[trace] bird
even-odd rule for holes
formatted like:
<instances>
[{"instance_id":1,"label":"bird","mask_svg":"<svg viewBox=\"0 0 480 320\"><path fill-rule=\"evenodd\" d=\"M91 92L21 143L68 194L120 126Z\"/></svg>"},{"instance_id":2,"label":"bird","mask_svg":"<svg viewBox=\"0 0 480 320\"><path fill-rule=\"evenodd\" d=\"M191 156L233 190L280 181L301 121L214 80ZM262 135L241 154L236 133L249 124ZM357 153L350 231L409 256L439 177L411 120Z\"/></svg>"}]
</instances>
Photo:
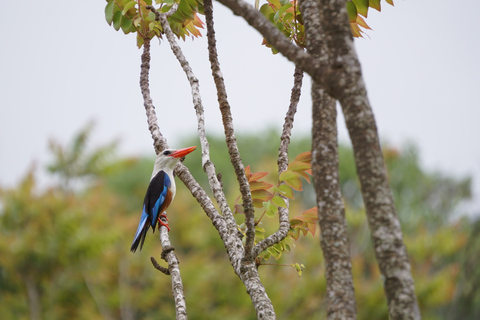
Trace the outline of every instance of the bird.
<instances>
[{"instance_id":1,"label":"bird","mask_svg":"<svg viewBox=\"0 0 480 320\"><path fill-rule=\"evenodd\" d=\"M138 227L132 244L130 248L131 252L135 252L140 244L140 251L143 246L147 232L151 226L154 233L158 220L159 228L164 225L170 231L167 218L165 212L175 196L176 189L173 171L176 164L179 160L196 149L196 146L186 148L180 149L166 149L159 153L155 161L154 167L149 186L148 186L144 200L143 208ZM165 218L167 222L163 222L161 218Z\"/></svg>"}]
</instances>

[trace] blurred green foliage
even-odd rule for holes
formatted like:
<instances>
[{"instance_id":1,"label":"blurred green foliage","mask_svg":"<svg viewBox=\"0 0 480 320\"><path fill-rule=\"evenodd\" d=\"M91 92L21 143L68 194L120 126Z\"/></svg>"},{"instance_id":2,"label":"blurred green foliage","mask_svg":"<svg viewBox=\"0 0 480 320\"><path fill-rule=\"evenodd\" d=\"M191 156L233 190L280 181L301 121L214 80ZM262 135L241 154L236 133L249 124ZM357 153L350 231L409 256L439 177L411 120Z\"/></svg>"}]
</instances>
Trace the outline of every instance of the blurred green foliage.
<instances>
[{"instance_id":1,"label":"blurred green foliage","mask_svg":"<svg viewBox=\"0 0 480 320\"><path fill-rule=\"evenodd\" d=\"M160 262L161 247L156 234L149 234L142 251L132 255L129 249L138 221L140 210L153 165L153 158L115 158L112 143L90 152L87 143L91 130L86 128L66 147L56 145L50 170L60 176L60 183L47 189L38 187L33 168L15 188L0 188L0 307L3 319L172 319L175 315L170 280L151 266L149 259L153 254ZM399 150L384 145L384 153L411 263L423 319L477 319L480 313L480 275L477 266L480 262L480 225L466 218L457 219L459 204L470 197L470 181L427 171L422 168L415 147L408 146ZM179 183L176 198L169 210L172 243L179 258L190 319L255 319L255 313L244 287L232 270L219 236L188 190ZM290 254L284 254L280 260L270 262L286 264L300 263L306 266L300 278L292 267L260 266L260 275L280 319L325 319L325 281L318 231L314 238L310 235L300 238ZM340 145L341 187L345 197L359 319L388 319L381 277L375 261L354 166L352 150L349 146ZM238 137L239 148L245 164L251 166L253 171L268 171L275 178L278 134L272 131ZM210 137L211 156L227 190L229 203L233 205L238 192L225 144L220 137ZM291 204L291 217L315 205L314 191L304 183L305 191L295 194L297 200ZM193 175L207 189L206 177L201 168L200 153L194 153L184 160ZM292 141L291 157L310 149L310 141L306 138ZM263 223L267 231L273 231L278 222L270 218ZM82 179L81 188L68 188ZM74 154L73 150L80 150L75 157L60 156ZM183 145L197 144L193 138Z\"/></svg>"}]
</instances>

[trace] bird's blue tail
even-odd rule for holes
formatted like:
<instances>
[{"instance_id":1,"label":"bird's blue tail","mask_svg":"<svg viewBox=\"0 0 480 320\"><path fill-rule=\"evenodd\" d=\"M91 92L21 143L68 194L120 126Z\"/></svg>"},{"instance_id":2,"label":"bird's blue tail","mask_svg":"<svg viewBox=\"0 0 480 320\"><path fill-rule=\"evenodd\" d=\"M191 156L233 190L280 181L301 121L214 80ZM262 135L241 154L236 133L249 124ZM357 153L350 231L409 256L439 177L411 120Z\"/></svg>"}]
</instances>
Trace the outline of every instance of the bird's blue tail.
<instances>
[{"instance_id":1,"label":"bird's blue tail","mask_svg":"<svg viewBox=\"0 0 480 320\"><path fill-rule=\"evenodd\" d=\"M131 252L135 252L140 244L140 250L142 249L145 238L145 237L150 226L150 225L147 221L148 215L145 210L144 206L141 217L133 242L131 246Z\"/></svg>"}]
</instances>

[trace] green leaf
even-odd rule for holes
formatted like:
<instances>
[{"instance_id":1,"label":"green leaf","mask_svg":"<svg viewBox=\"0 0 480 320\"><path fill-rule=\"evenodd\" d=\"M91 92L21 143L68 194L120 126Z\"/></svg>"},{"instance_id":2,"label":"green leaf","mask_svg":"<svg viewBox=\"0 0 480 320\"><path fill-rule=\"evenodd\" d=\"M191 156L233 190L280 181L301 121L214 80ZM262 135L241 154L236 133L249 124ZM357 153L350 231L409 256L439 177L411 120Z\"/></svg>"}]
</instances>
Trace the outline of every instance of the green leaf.
<instances>
[{"instance_id":1,"label":"green leaf","mask_svg":"<svg viewBox=\"0 0 480 320\"><path fill-rule=\"evenodd\" d=\"M386 2L393 6L394 6L393 0L386 0Z\"/></svg>"},{"instance_id":2,"label":"green leaf","mask_svg":"<svg viewBox=\"0 0 480 320\"><path fill-rule=\"evenodd\" d=\"M267 4L265 4L260 7L260 12L268 19L270 14L273 13L273 9Z\"/></svg>"},{"instance_id":3,"label":"green leaf","mask_svg":"<svg viewBox=\"0 0 480 320\"><path fill-rule=\"evenodd\" d=\"M275 218L278 211L276 210L278 210L276 206L274 205L270 206L265 212L265 214L270 218Z\"/></svg>"},{"instance_id":4,"label":"green leaf","mask_svg":"<svg viewBox=\"0 0 480 320\"><path fill-rule=\"evenodd\" d=\"M287 4L283 6L275 13L274 18L274 22L277 22L281 16L282 16L285 11L291 7L292 7L292 5L289 1Z\"/></svg>"},{"instance_id":5,"label":"green leaf","mask_svg":"<svg viewBox=\"0 0 480 320\"><path fill-rule=\"evenodd\" d=\"M273 198L273 194L265 190L255 190L251 192L252 195L252 199L257 200L259 200L263 202L268 201Z\"/></svg>"},{"instance_id":6,"label":"green leaf","mask_svg":"<svg viewBox=\"0 0 480 320\"><path fill-rule=\"evenodd\" d=\"M369 0L352 0L356 6L357 12L358 13L367 18L369 5Z\"/></svg>"},{"instance_id":7,"label":"green leaf","mask_svg":"<svg viewBox=\"0 0 480 320\"><path fill-rule=\"evenodd\" d=\"M149 11L148 15L148 19L151 21L155 21L156 17L156 15L151 11Z\"/></svg>"},{"instance_id":8,"label":"green leaf","mask_svg":"<svg viewBox=\"0 0 480 320\"><path fill-rule=\"evenodd\" d=\"M287 208L286 204L284 199L279 196L275 196L272 198L272 202L277 206L280 207Z\"/></svg>"},{"instance_id":9,"label":"green leaf","mask_svg":"<svg viewBox=\"0 0 480 320\"><path fill-rule=\"evenodd\" d=\"M303 161L294 161L289 164L287 169L293 171L303 171L307 170L311 168L311 164Z\"/></svg>"},{"instance_id":10,"label":"green leaf","mask_svg":"<svg viewBox=\"0 0 480 320\"><path fill-rule=\"evenodd\" d=\"M283 184L278 187L279 188L274 188L275 191L280 193L282 195L290 199L294 199L293 190L287 185Z\"/></svg>"},{"instance_id":11,"label":"green leaf","mask_svg":"<svg viewBox=\"0 0 480 320\"><path fill-rule=\"evenodd\" d=\"M131 32L131 29L133 24L133 20L128 18L124 16L122 20L121 28L125 35Z\"/></svg>"},{"instance_id":12,"label":"green leaf","mask_svg":"<svg viewBox=\"0 0 480 320\"><path fill-rule=\"evenodd\" d=\"M137 2L135 1L131 1L127 3L124 7L122 11L122 15L125 15L128 11L129 10L134 7Z\"/></svg>"},{"instance_id":13,"label":"green leaf","mask_svg":"<svg viewBox=\"0 0 480 320\"><path fill-rule=\"evenodd\" d=\"M105 17L108 24L111 25L113 20L114 12L114 8L115 4L114 1L112 1L108 3L105 8Z\"/></svg>"},{"instance_id":14,"label":"green leaf","mask_svg":"<svg viewBox=\"0 0 480 320\"><path fill-rule=\"evenodd\" d=\"M121 11L116 11L113 17L113 26L116 31L118 31L121 27L122 19L122 15Z\"/></svg>"},{"instance_id":15,"label":"green leaf","mask_svg":"<svg viewBox=\"0 0 480 320\"><path fill-rule=\"evenodd\" d=\"M380 1L382 0L369 0L369 6L375 9L380 12L381 10L381 6Z\"/></svg>"},{"instance_id":16,"label":"green leaf","mask_svg":"<svg viewBox=\"0 0 480 320\"><path fill-rule=\"evenodd\" d=\"M251 191L258 190L265 190L270 189L273 185L269 183L262 181L252 181L249 183Z\"/></svg>"},{"instance_id":17,"label":"green leaf","mask_svg":"<svg viewBox=\"0 0 480 320\"><path fill-rule=\"evenodd\" d=\"M290 3L291 5L290 0L280 0L280 4L283 6Z\"/></svg>"},{"instance_id":18,"label":"green leaf","mask_svg":"<svg viewBox=\"0 0 480 320\"><path fill-rule=\"evenodd\" d=\"M295 172L291 171L285 171L280 174L279 179L281 181L283 181L289 186L295 190L300 191L302 191L302 183L299 177L299 174Z\"/></svg>"},{"instance_id":19,"label":"green leaf","mask_svg":"<svg viewBox=\"0 0 480 320\"><path fill-rule=\"evenodd\" d=\"M347 11L350 23L355 23L355 22L357 18L357 9L355 5L352 1L348 1L346 4Z\"/></svg>"}]
</instances>

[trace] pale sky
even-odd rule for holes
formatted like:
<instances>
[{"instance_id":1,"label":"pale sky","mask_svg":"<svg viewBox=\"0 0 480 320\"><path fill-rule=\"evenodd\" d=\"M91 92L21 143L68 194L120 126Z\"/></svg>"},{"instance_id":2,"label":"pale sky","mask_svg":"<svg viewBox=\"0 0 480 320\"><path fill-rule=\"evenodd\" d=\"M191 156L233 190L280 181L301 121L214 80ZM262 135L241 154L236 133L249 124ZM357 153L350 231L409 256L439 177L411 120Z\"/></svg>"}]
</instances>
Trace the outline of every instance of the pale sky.
<instances>
[{"instance_id":1,"label":"pale sky","mask_svg":"<svg viewBox=\"0 0 480 320\"><path fill-rule=\"evenodd\" d=\"M33 161L37 162L40 174L48 160L48 139L53 139L65 143L90 120L96 120L95 145L119 139L121 154L153 154L152 141L148 130L139 83L140 50L135 47L135 36L117 32L104 21L105 1L78 2L58 1L9 1L3 3L0 24L1 57L0 62L0 186L14 186ZM382 141L386 141L400 148L407 141L417 144L425 168L459 176L474 175L475 200L472 211L480 212L480 45L478 21L480 0L466 0L457 4L450 1L396 0L394 8L384 3L381 14L371 9L367 22L373 29L366 39L357 39L356 43L371 103L373 107ZM215 19L219 56L237 129L244 132L254 132L262 128L276 128L280 130L289 100L294 66L279 54L274 56L261 44L262 38L240 18L234 16L219 3L215 3ZM178 147L179 138L196 132L196 119L186 78L166 43L152 40L151 91L158 115L160 128L172 147ZM206 50L206 38L201 38L180 43L199 81L206 114L207 130L211 133L222 133L218 108ZM311 129L310 82L307 76L293 134L309 133ZM340 139L347 141L348 137L342 117L339 121Z\"/></svg>"}]
</instances>

